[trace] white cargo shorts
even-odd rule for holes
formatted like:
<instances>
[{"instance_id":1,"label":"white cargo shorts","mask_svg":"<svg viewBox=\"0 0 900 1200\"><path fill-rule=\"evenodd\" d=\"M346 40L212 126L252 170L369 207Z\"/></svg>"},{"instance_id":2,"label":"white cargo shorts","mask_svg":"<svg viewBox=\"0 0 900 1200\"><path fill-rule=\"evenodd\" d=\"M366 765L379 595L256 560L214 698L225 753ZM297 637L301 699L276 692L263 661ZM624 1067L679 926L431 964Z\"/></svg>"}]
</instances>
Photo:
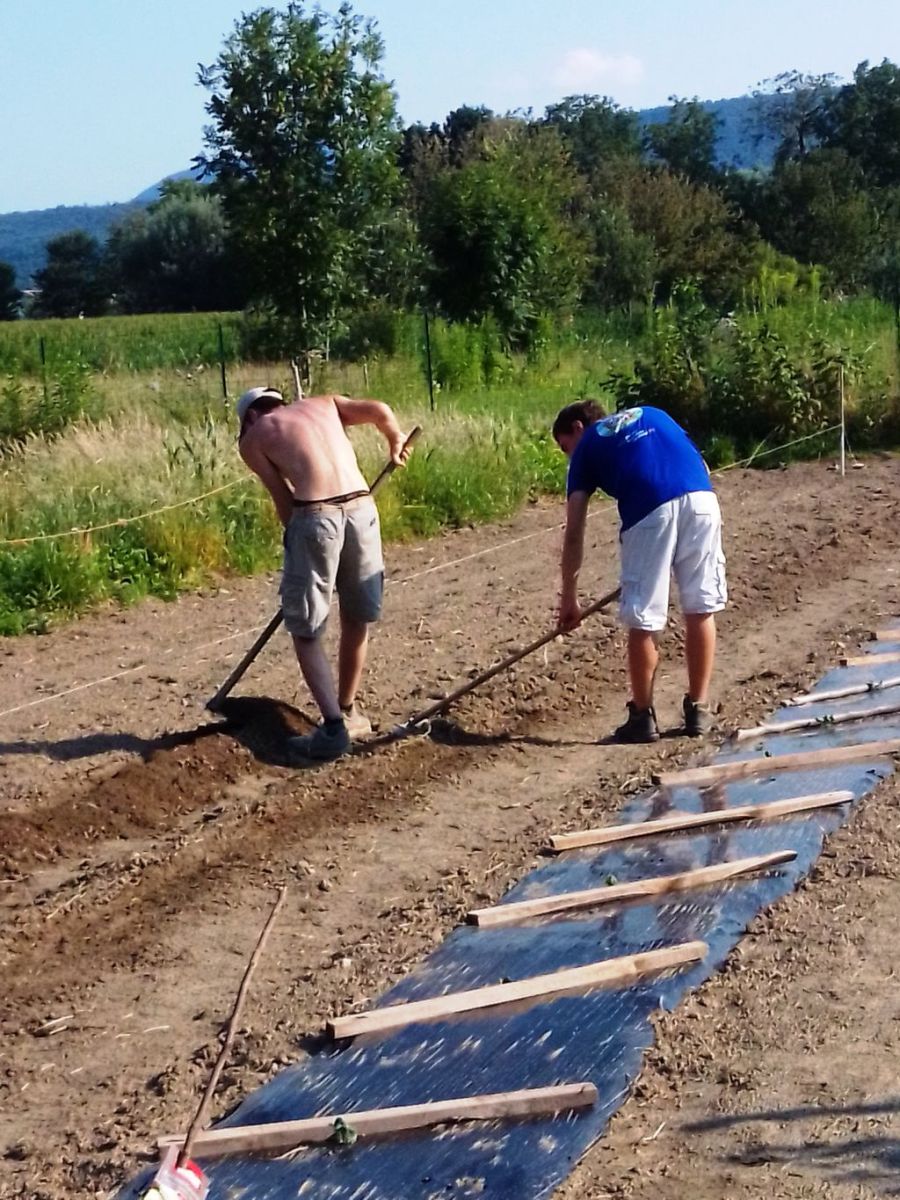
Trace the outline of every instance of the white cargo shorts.
<instances>
[{"instance_id":1,"label":"white cargo shorts","mask_svg":"<svg viewBox=\"0 0 900 1200\"><path fill-rule=\"evenodd\" d=\"M721 531L721 516L717 497L712 491L692 492L660 505L639 522L622 533L620 543L621 579L620 618L625 627L660 632L667 624L671 574L675 575L682 612L690 614L706 614L721 611L728 601Z\"/></svg>"}]
</instances>

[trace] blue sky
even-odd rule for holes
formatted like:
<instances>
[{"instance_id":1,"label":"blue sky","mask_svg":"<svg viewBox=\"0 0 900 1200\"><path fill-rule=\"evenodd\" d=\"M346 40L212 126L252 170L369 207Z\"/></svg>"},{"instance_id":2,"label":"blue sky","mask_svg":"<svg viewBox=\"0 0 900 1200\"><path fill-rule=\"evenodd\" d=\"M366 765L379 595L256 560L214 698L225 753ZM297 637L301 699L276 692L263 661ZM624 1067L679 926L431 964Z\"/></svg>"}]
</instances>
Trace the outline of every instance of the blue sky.
<instances>
[{"instance_id":1,"label":"blue sky","mask_svg":"<svg viewBox=\"0 0 900 1200\"><path fill-rule=\"evenodd\" d=\"M752 0L381 0L356 0L355 9L377 19L386 43L385 74L394 81L403 119L439 120L460 103L485 104L499 111L531 107L537 111L566 94L589 91L609 95L624 106L638 108L664 103L671 94L717 98L745 93L762 79L792 68L847 77L861 59L900 61L900 3L896 0ZM211 63L236 18L257 5L211 0L0 0L0 140L5 168L0 178L0 212L128 199L164 175L185 168L201 147L204 94L196 83L197 62Z\"/></svg>"}]
</instances>

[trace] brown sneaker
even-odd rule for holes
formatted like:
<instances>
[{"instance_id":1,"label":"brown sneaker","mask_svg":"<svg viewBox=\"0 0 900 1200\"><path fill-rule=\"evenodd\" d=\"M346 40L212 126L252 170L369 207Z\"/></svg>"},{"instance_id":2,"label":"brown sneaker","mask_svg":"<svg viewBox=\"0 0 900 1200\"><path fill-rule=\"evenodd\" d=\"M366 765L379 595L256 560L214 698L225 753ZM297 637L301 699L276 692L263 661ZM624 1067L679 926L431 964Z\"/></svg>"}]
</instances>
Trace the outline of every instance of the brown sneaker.
<instances>
[{"instance_id":1,"label":"brown sneaker","mask_svg":"<svg viewBox=\"0 0 900 1200\"><path fill-rule=\"evenodd\" d=\"M340 707L348 734L351 740L360 740L370 736L373 731L371 722L361 711L355 701L353 704L347 707Z\"/></svg>"},{"instance_id":2,"label":"brown sneaker","mask_svg":"<svg viewBox=\"0 0 900 1200\"><path fill-rule=\"evenodd\" d=\"M688 694L683 699L684 735L692 737L699 737L709 734L713 727L713 718L710 705L693 701Z\"/></svg>"},{"instance_id":3,"label":"brown sneaker","mask_svg":"<svg viewBox=\"0 0 900 1200\"><path fill-rule=\"evenodd\" d=\"M652 743L659 740L659 732L655 710L652 706L645 709L638 709L634 702L630 700L626 703L629 715L625 723L615 729L612 737L616 742L628 744Z\"/></svg>"}]
</instances>

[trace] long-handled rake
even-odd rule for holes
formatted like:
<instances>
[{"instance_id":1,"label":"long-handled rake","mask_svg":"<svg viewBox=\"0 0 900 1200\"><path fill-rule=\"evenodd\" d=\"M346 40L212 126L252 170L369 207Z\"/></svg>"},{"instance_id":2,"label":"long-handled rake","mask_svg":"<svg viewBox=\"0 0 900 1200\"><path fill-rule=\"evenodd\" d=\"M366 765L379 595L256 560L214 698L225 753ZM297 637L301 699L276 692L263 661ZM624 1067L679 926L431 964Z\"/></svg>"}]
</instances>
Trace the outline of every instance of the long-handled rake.
<instances>
[{"instance_id":1,"label":"long-handled rake","mask_svg":"<svg viewBox=\"0 0 900 1200\"><path fill-rule=\"evenodd\" d=\"M549 643L564 632L558 625L522 648L516 651L437 701L411 716L401 724L394 727L388 735L388 739L426 734L430 732L430 720L443 712L459 699L480 687L491 679ZM619 598L621 589L616 588L582 610L582 619L601 611Z\"/></svg>"}]
</instances>

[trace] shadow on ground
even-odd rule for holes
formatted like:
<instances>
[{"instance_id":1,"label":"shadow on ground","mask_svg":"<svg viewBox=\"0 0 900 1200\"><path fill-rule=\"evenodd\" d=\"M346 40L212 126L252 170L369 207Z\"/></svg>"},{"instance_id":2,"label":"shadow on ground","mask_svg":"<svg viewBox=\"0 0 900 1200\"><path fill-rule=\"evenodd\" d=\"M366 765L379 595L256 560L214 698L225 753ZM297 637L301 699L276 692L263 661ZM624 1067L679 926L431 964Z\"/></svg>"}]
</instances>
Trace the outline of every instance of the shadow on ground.
<instances>
[{"instance_id":1,"label":"shadow on ground","mask_svg":"<svg viewBox=\"0 0 900 1200\"><path fill-rule=\"evenodd\" d=\"M728 1164L752 1167L769 1164L792 1167L835 1183L864 1187L883 1195L900 1196L900 1138L887 1132L879 1134L874 1127L900 1111L900 1095L877 1101L843 1105L802 1106L712 1117L683 1125L685 1133L709 1133L760 1122L773 1122L783 1126L790 1122L829 1122L825 1129L811 1130L803 1140L768 1140L763 1136L753 1137L739 1149L722 1157ZM843 1125L849 1136L833 1137L837 1125Z\"/></svg>"}]
</instances>

